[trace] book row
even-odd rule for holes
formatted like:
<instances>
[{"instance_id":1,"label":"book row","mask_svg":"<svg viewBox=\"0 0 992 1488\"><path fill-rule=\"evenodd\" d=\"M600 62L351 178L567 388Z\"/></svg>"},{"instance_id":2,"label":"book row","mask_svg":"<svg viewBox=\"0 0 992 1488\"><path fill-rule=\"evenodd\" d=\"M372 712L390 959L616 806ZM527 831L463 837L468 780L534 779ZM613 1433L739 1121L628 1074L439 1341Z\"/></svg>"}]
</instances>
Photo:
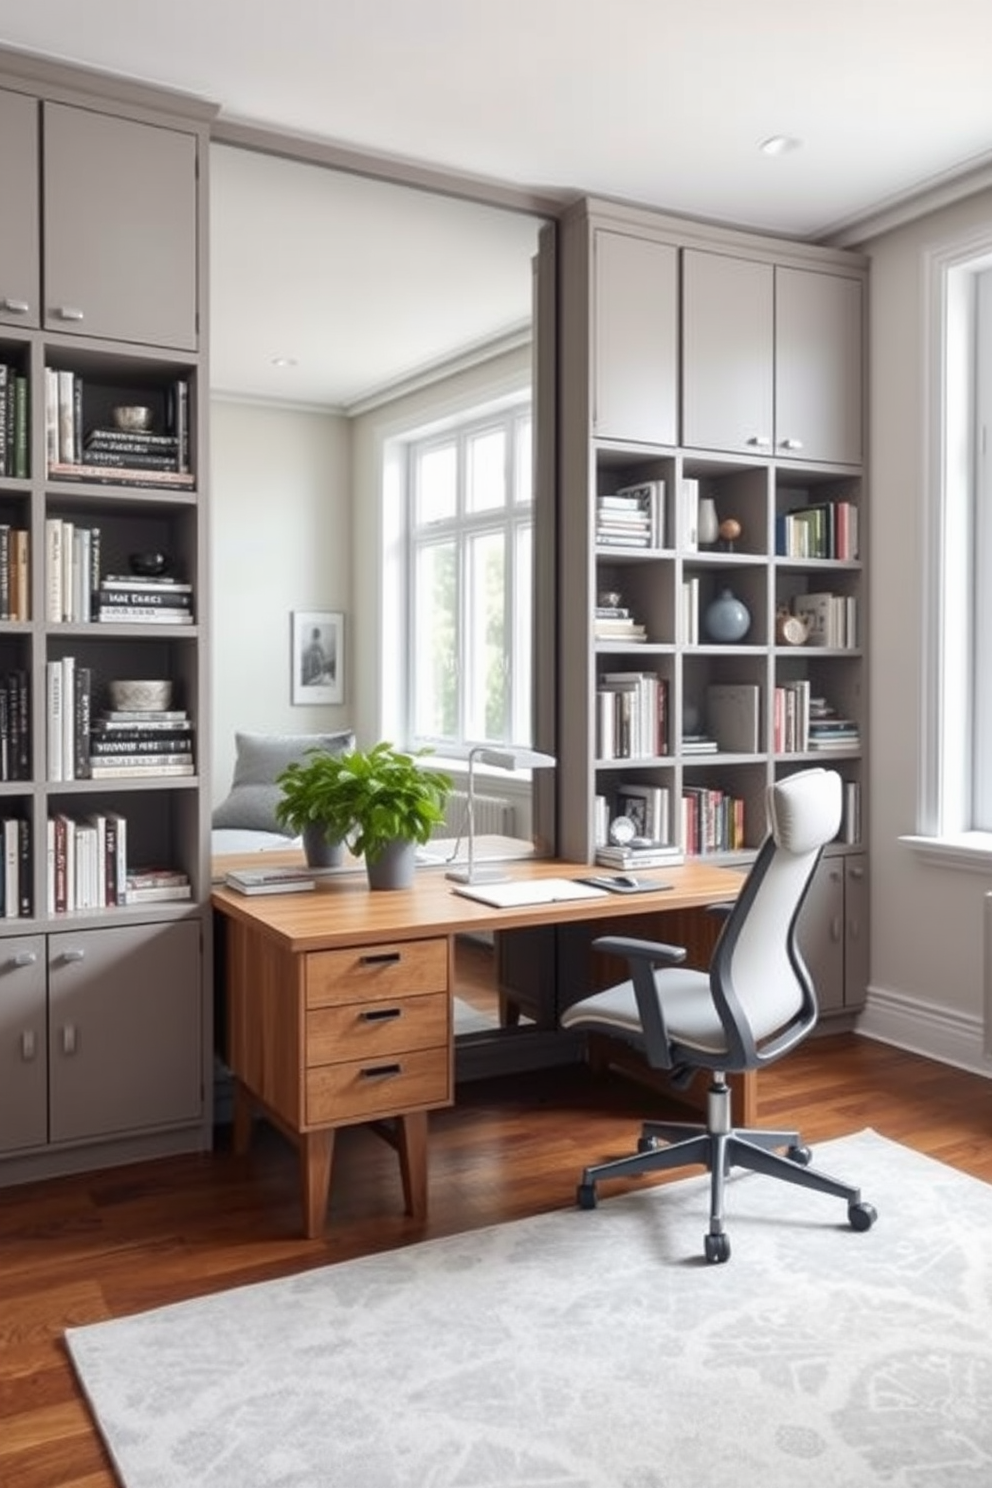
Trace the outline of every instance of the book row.
<instances>
[{"instance_id":1,"label":"book row","mask_svg":"<svg viewBox=\"0 0 992 1488\"><path fill-rule=\"evenodd\" d=\"M29 472L29 390L27 377L21 374L15 366L0 362L0 476L27 480Z\"/></svg>"},{"instance_id":2,"label":"book row","mask_svg":"<svg viewBox=\"0 0 992 1488\"><path fill-rule=\"evenodd\" d=\"M29 823L25 818L7 817L0 820L0 902L4 919L29 918L33 915L33 857Z\"/></svg>"},{"instance_id":3,"label":"book row","mask_svg":"<svg viewBox=\"0 0 992 1488\"><path fill-rule=\"evenodd\" d=\"M27 621L31 618L30 611L30 533L25 529L14 527L7 523L0 523L0 621Z\"/></svg>"},{"instance_id":4,"label":"book row","mask_svg":"<svg viewBox=\"0 0 992 1488\"><path fill-rule=\"evenodd\" d=\"M183 776L195 775L194 728L184 709L149 714L106 711L94 718L92 704L93 672L70 655L46 663L46 729L47 779L52 782Z\"/></svg>"},{"instance_id":5,"label":"book row","mask_svg":"<svg viewBox=\"0 0 992 1488\"><path fill-rule=\"evenodd\" d=\"M31 707L29 675L25 670L13 670L0 677L0 781L28 781L31 775L31 740L30 727Z\"/></svg>"},{"instance_id":6,"label":"book row","mask_svg":"<svg viewBox=\"0 0 992 1488\"><path fill-rule=\"evenodd\" d=\"M816 504L782 513L776 519L775 543L777 557L855 561L859 556L859 511L856 504L844 499Z\"/></svg>"},{"instance_id":7,"label":"book row","mask_svg":"<svg viewBox=\"0 0 992 1488\"><path fill-rule=\"evenodd\" d=\"M102 529L80 525L64 518L48 517L45 524L45 574L46 620L55 623L121 622L191 624L193 620L192 586L170 578L147 578L131 575L101 575Z\"/></svg>"},{"instance_id":8,"label":"book row","mask_svg":"<svg viewBox=\"0 0 992 1488\"><path fill-rule=\"evenodd\" d=\"M668 681L651 672L620 671L601 674L597 684L596 753L598 759L651 758L666 754L668 750Z\"/></svg>"},{"instance_id":9,"label":"book row","mask_svg":"<svg viewBox=\"0 0 992 1488\"><path fill-rule=\"evenodd\" d=\"M168 391L164 431L124 430L95 420L87 411L87 389L85 379L70 370L45 367L45 428L47 465L49 476L145 486L169 486L190 487L195 483L190 468L189 387L186 379L176 379ZM99 420L106 416L101 403L94 415Z\"/></svg>"},{"instance_id":10,"label":"book row","mask_svg":"<svg viewBox=\"0 0 992 1488\"><path fill-rule=\"evenodd\" d=\"M137 903L189 899L192 891L188 875L180 870L130 866L128 855L127 818L118 812L97 812L78 817L59 812L48 818L46 825L46 897L48 914L119 907Z\"/></svg>"}]
</instances>

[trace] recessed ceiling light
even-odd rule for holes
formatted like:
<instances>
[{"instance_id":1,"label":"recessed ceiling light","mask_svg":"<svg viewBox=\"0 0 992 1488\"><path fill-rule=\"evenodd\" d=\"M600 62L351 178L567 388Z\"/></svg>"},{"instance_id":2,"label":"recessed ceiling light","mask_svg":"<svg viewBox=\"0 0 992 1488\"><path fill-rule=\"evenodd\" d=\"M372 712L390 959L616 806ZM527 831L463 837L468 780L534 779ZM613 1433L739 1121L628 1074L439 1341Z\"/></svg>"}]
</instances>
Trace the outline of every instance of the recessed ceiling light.
<instances>
[{"instance_id":1,"label":"recessed ceiling light","mask_svg":"<svg viewBox=\"0 0 992 1488\"><path fill-rule=\"evenodd\" d=\"M769 156L776 157L791 153L801 148L803 142L798 138L786 135L774 135L764 140L759 147L761 152Z\"/></svg>"},{"instance_id":2,"label":"recessed ceiling light","mask_svg":"<svg viewBox=\"0 0 992 1488\"><path fill-rule=\"evenodd\" d=\"M281 368L297 366L297 362L295 358L283 356L276 356L271 359L271 365Z\"/></svg>"}]
</instances>

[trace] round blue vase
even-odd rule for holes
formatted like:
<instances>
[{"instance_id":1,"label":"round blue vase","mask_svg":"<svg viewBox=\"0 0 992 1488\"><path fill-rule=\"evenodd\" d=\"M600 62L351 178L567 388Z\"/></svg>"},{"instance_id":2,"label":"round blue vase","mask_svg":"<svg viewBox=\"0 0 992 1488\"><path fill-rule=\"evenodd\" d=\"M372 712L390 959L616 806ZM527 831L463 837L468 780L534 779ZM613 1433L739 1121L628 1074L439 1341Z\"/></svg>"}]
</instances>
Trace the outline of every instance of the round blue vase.
<instances>
[{"instance_id":1,"label":"round blue vase","mask_svg":"<svg viewBox=\"0 0 992 1488\"><path fill-rule=\"evenodd\" d=\"M719 644L740 642L749 631L751 620L750 613L745 604L735 596L729 588L725 588L706 608L703 619L704 629L708 639Z\"/></svg>"}]
</instances>

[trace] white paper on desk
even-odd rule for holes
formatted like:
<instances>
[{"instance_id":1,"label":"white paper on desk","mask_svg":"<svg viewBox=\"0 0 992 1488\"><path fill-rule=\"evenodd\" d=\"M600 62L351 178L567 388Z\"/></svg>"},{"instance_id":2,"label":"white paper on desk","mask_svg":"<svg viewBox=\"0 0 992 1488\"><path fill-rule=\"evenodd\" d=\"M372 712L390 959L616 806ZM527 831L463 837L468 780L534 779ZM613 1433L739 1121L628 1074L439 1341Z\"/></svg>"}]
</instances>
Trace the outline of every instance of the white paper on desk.
<instances>
[{"instance_id":1,"label":"white paper on desk","mask_svg":"<svg viewBox=\"0 0 992 1488\"><path fill-rule=\"evenodd\" d=\"M606 890L565 878L529 879L524 879L490 883L455 885L452 892L500 908L508 908L570 900L601 898L606 897Z\"/></svg>"}]
</instances>

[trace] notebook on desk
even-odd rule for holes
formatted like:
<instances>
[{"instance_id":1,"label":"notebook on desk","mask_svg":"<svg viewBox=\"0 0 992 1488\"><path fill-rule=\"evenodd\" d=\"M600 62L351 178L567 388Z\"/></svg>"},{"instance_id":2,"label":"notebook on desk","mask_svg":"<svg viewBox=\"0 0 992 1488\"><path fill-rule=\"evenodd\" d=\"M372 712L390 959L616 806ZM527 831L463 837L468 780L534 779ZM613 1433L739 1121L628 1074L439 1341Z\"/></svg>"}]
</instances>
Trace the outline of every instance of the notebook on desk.
<instances>
[{"instance_id":1,"label":"notebook on desk","mask_svg":"<svg viewBox=\"0 0 992 1488\"><path fill-rule=\"evenodd\" d=\"M499 908L510 908L562 901L601 898L606 897L606 891L574 880L561 878L507 880L493 883L461 884L453 886L453 892Z\"/></svg>"}]
</instances>

